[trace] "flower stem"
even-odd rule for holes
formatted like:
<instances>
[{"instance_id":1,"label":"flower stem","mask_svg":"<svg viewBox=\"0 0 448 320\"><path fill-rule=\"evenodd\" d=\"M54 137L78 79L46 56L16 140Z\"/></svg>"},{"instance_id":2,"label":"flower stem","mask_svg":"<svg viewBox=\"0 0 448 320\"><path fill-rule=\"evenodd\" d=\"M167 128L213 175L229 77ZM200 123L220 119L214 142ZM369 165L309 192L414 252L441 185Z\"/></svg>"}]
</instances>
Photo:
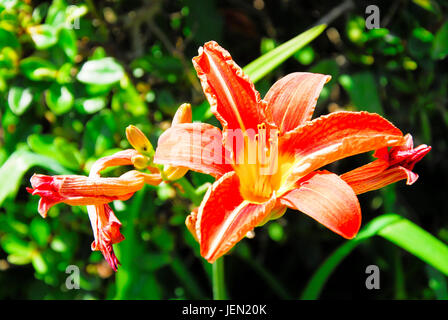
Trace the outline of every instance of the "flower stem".
<instances>
[{"instance_id":1,"label":"flower stem","mask_svg":"<svg viewBox=\"0 0 448 320\"><path fill-rule=\"evenodd\" d=\"M175 181L177 183L181 186L184 192L185 196L191 200L194 204L194 205L199 206L202 200L202 197L196 193L196 190L190 182L184 177L181 178Z\"/></svg>"},{"instance_id":2,"label":"flower stem","mask_svg":"<svg viewBox=\"0 0 448 320\"><path fill-rule=\"evenodd\" d=\"M212 266L213 286L213 299L216 300L223 300L227 299L226 294L225 284L224 273L224 257L221 257L214 262Z\"/></svg>"}]
</instances>

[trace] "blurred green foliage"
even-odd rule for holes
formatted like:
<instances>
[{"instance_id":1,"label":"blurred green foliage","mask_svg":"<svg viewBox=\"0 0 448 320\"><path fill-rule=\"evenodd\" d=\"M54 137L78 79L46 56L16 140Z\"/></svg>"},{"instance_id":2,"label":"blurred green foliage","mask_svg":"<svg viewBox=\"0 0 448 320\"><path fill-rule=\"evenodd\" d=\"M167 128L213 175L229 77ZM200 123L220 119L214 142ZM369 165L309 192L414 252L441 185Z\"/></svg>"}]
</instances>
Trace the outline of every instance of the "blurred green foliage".
<instances>
[{"instance_id":1,"label":"blurred green foliage","mask_svg":"<svg viewBox=\"0 0 448 320\"><path fill-rule=\"evenodd\" d=\"M115 201L112 207L123 224L122 230L126 240L115 246L121 265L117 274L113 273L99 252L89 251L93 238L85 207L54 206L45 220L37 214L37 198L24 191L33 172L52 174L87 174L94 160L129 146L124 133L129 124L137 125L149 136L154 145L181 102L192 102L195 120L213 122L190 60L205 41L216 40L243 66L306 30L334 7L334 2L254 1L183 0L179 1L40 1L0 0L0 288L0 298L59 299L158 299L211 298L210 265L200 258L197 244L184 226L184 218L194 206L172 184L144 188L127 202ZM447 150L448 118L448 75L444 70L448 53L448 4L443 1L397 1L380 3L382 29L365 30L364 11L369 2L360 1L329 25L324 35L295 52L294 56L256 83L262 96L278 78L290 72L307 71L333 75L320 97L316 115L338 110L365 110L382 114L405 132L411 132L417 144L433 145L433 151L415 168L421 177L415 185L407 188L403 183L360 197L365 223L383 212L398 212L448 243L448 221L444 181L448 178ZM344 241L303 215L288 212L283 218L255 231L256 238L243 240L226 261L226 277L230 297L298 298L315 269ZM447 298L446 276L382 240L369 240L362 243L335 272L322 293L323 298ZM382 271L382 291L366 292L364 270L368 264L377 264ZM65 286L67 265L77 265L81 271L81 290L68 290ZM365 155L332 165L330 170L341 173L369 161L370 157ZM189 173L188 178L196 188L211 180L208 176ZM109 169L105 174L118 175L121 169Z\"/></svg>"}]
</instances>

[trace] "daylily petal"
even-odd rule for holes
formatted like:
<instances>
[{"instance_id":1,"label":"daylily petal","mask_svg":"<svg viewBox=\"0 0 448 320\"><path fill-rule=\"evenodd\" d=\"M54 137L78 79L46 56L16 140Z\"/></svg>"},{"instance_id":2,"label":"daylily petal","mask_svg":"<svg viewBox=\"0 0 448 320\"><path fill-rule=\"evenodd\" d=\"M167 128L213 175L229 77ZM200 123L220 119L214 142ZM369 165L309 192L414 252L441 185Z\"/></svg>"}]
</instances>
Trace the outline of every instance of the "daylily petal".
<instances>
[{"instance_id":1,"label":"daylily petal","mask_svg":"<svg viewBox=\"0 0 448 320\"><path fill-rule=\"evenodd\" d=\"M74 175L68 175L50 176L35 174L31 177L32 188L27 188L27 191L32 194L41 196L38 209L40 214L45 217L49 208L55 204L62 202L71 205L95 205L104 204L116 200L127 200L137 191L142 188L146 180L152 180L147 177L151 176L134 170L128 172L117 178L111 178L89 177Z\"/></svg>"},{"instance_id":2,"label":"daylily petal","mask_svg":"<svg viewBox=\"0 0 448 320\"><path fill-rule=\"evenodd\" d=\"M265 102L261 100L260 95L255 89L254 85L241 69L232 59L228 51L221 47L215 41L210 41L199 49L199 55L193 58L193 63L201 82L205 94L210 104L212 111L221 123L224 130L229 129L251 129L256 130L258 124L267 121L266 108Z\"/></svg>"},{"instance_id":3,"label":"daylily petal","mask_svg":"<svg viewBox=\"0 0 448 320\"><path fill-rule=\"evenodd\" d=\"M412 184L418 179L418 175L412 171L416 163L420 161L432 148L426 145L421 145L413 149L412 135L408 134L404 138L404 143L389 150L387 147L376 150L374 156L379 159L368 164L350 171L340 177L349 184L358 195L365 192L378 189L390 184L406 178L408 186Z\"/></svg>"},{"instance_id":4,"label":"daylily petal","mask_svg":"<svg viewBox=\"0 0 448 320\"><path fill-rule=\"evenodd\" d=\"M323 87L331 78L331 76L322 74L301 72L295 72L287 75L276 82L267 93L264 99L268 104L272 113L273 119L279 129L280 134L294 129L305 122L311 120L318 98Z\"/></svg>"},{"instance_id":5,"label":"daylily petal","mask_svg":"<svg viewBox=\"0 0 448 320\"><path fill-rule=\"evenodd\" d=\"M346 238L351 239L357 234L361 224L361 212L358 200L352 188L337 175L326 171L314 172L298 183L298 187L285 194L280 198L280 202L289 207L303 212L336 233Z\"/></svg>"},{"instance_id":6,"label":"daylily petal","mask_svg":"<svg viewBox=\"0 0 448 320\"><path fill-rule=\"evenodd\" d=\"M89 205L87 208L93 231L95 240L92 242L91 247L93 251L100 250L106 260L112 268L116 271L119 264L120 264L115 255L112 245L125 239L120 230L122 223L117 218L108 204L107 204L93 206Z\"/></svg>"},{"instance_id":7,"label":"daylily petal","mask_svg":"<svg viewBox=\"0 0 448 320\"><path fill-rule=\"evenodd\" d=\"M232 170L229 160L225 160L226 151L223 147L221 131L217 128L211 125L203 123L185 123L175 125L167 130L160 136L154 159L154 162L175 167L182 167L219 177L225 173Z\"/></svg>"},{"instance_id":8,"label":"daylily petal","mask_svg":"<svg viewBox=\"0 0 448 320\"><path fill-rule=\"evenodd\" d=\"M284 135L279 138L279 151L280 155L283 159L288 158L295 158L289 161L293 163L288 176L284 185L286 188L290 187L293 183L309 173L327 164L346 157L388 146L399 145L403 143L403 137L401 131L379 115L365 112L336 112L325 116L322 116L307 123Z\"/></svg>"},{"instance_id":9,"label":"daylily petal","mask_svg":"<svg viewBox=\"0 0 448 320\"><path fill-rule=\"evenodd\" d=\"M350 171L339 176L348 183L351 184L349 181L360 181L367 180L371 178L376 176L384 171L389 168L389 162L379 159Z\"/></svg>"},{"instance_id":10,"label":"daylily petal","mask_svg":"<svg viewBox=\"0 0 448 320\"><path fill-rule=\"evenodd\" d=\"M235 172L229 172L223 176L213 184L206 194L198 211L196 219L196 234L200 243L201 255L211 263L228 251L250 231L264 220L270 213L275 204L276 200L274 197L264 203L256 204L244 201L239 192L239 182Z\"/></svg>"},{"instance_id":11,"label":"daylily petal","mask_svg":"<svg viewBox=\"0 0 448 320\"><path fill-rule=\"evenodd\" d=\"M412 185L418 178L417 174L401 166L397 166L395 167L389 168L379 173L374 176L368 177L362 177L362 171L363 167L354 170L346 173L340 176L354 191L357 194L361 194L370 191L379 189L396 182L405 179L407 180L407 185Z\"/></svg>"},{"instance_id":12,"label":"daylily petal","mask_svg":"<svg viewBox=\"0 0 448 320\"><path fill-rule=\"evenodd\" d=\"M112 155L101 158L94 163L90 170L90 176L98 176L101 171L109 167L116 166L132 165L132 158L139 154L135 149L128 149L126 150L120 151Z\"/></svg>"}]
</instances>

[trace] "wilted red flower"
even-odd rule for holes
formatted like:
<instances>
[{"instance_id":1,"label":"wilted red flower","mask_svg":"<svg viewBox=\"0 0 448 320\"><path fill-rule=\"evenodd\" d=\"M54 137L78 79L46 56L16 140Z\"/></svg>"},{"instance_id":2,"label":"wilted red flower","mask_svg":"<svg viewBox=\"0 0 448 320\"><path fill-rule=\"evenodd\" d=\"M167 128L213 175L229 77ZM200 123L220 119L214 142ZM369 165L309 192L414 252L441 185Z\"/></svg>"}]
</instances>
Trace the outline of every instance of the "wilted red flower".
<instances>
[{"instance_id":1,"label":"wilted red flower","mask_svg":"<svg viewBox=\"0 0 448 320\"><path fill-rule=\"evenodd\" d=\"M326 171L315 171L327 164L349 156L373 150L404 145L405 140L400 130L379 115L365 112L338 112L311 120L316 103L323 85L330 80L330 76L310 73L293 73L277 81L262 100L249 79L231 57L229 53L215 42L208 42L199 51L199 55L192 60L213 113L222 124L222 130L205 123L183 123L174 125L160 136L154 160L156 163L182 167L212 175L217 179L205 196L199 209L187 218L186 223L200 244L201 255L211 263L228 251L252 229L282 215L287 207L301 211L347 239L357 235L361 221L361 211L356 195L351 186L337 175Z\"/></svg>"}]
</instances>

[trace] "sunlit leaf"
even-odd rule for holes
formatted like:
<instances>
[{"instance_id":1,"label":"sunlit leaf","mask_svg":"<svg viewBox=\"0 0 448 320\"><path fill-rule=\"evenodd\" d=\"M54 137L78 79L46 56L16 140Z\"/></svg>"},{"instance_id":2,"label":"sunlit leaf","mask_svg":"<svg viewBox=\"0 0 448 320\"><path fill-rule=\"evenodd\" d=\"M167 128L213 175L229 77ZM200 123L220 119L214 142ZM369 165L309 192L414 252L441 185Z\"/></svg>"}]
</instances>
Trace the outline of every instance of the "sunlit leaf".
<instances>
[{"instance_id":1,"label":"sunlit leaf","mask_svg":"<svg viewBox=\"0 0 448 320\"><path fill-rule=\"evenodd\" d=\"M282 63L300 49L304 47L322 33L325 29L327 25L318 25L304 32L274 49L263 55L247 65L244 69L245 73L247 73L252 81L256 82L262 78Z\"/></svg>"},{"instance_id":2,"label":"sunlit leaf","mask_svg":"<svg viewBox=\"0 0 448 320\"><path fill-rule=\"evenodd\" d=\"M49 108L57 115L61 115L69 111L72 107L74 103L74 98L73 94L71 90L68 86L62 85L55 83L45 92L45 100Z\"/></svg>"},{"instance_id":3,"label":"sunlit leaf","mask_svg":"<svg viewBox=\"0 0 448 320\"><path fill-rule=\"evenodd\" d=\"M92 114L97 112L103 109L106 105L106 101L105 97L99 96L98 97L77 99L75 103L76 107L79 111L83 113Z\"/></svg>"},{"instance_id":4,"label":"sunlit leaf","mask_svg":"<svg viewBox=\"0 0 448 320\"><path fill-rule=\"evenodd\" d=\"M55 137L50 135L36 134L31 134L27 140L28 144L33 151L42 155L47 156L56 160L65 167L69 169L76 170L80 168L82 162L82 158L76 144L70 143L65 139L61 137Z\"/></svg>"},{"instance_id":5,"label":"sunlit leaf","mask_svg":"<svg viewBox=\"0 0 448 320\"><path fill-rule=\"evenodd\" d=\"M56 78L57 74L57 69L55 65L48 61L38 57L29 57L21 60L20 65L20 69L24 74L27 77L31 80L38 81L46 80L50 80Z\"/></svg>"},{"instance_id":6,"label":"sunlit leaf","mask_svg":"<svg viewBox=\"0 0 448 320\"><path fill-rule=\"evenodd\" d=\"M69 58L71 62L73 62L78 52L76 44L76 37L75 32L71 29L66 28L62 28L60 32L59 33L59 44L62 48L67 57Z\"/></svg>"},{"instance_id":7,"label":"sunlit leaf","mask_svg":"<svg viewBox=\"0 0 448 320\"><path fill-rule=\"evenodd\" d=\"M114 59L109 57L96 60L91 60L86 62L82 67L80 71L77 76L77 79L81 82L89 84L93 84L108 85L113 84L119 81L123 78L124 74L124 68Z\"/></svg>"},{"instance_id":8,"label":"sunlit leaf","mask_svg":"<svg viewBox=\"0 0 448 320\"><path fill-rule=\"evenodd\" d=\"M9 91L8 96L8 105L12 112L18 116L24 113L29 106L30 106L33 99L33 96L30 88L26 88L14 86L12 86Z\"/></svg>"},{"instance_id":9,"label":"sunlit leaf","mask_svg":"<svg viewBox=\"0 0 448 320\"><path fill-rule=\"evenodd\" d=\"M29 27L28 31L35 44L37 49L45 49L50 47L54 45L58 40L57 33L57 29L50 25L47 25L43 24L45 25L40 25Z\"/></svg>"}]
</instances>

